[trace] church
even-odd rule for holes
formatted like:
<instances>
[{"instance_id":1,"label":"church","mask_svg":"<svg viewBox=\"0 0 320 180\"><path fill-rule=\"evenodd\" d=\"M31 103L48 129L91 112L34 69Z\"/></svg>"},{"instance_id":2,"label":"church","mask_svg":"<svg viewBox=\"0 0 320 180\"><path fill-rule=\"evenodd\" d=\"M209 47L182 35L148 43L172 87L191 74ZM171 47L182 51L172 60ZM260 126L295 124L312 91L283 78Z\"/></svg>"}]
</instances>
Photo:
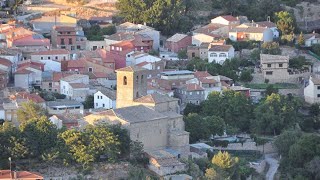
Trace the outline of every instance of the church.
<instances>
[{"instance_id":1,"label":"church","mask_svg":"<svg viewBox=\"0 0 320 180\"><path fill-rule=\"evenodd\" d=\"M135 66L129 66L117 70L117 82L116 109L114 109L98 112L85 117L85 121L91 124L101 123L120 124L129 131L131 140L141 142L144 146L144 150L157 165L164 164L168 164L167 160L173 163L173 158L188 157L190 152L189 141L189 132L186 132L183 117L179 112L178 99L156 93L147 95L147 78L146 69ZM160 167L157 168L153 167L157 174L164 175L173 172L160 172ZM172 169L179 168L180 162L178 161L174 161L177 165L173 165Z\"/></svg>"}]
</instances>

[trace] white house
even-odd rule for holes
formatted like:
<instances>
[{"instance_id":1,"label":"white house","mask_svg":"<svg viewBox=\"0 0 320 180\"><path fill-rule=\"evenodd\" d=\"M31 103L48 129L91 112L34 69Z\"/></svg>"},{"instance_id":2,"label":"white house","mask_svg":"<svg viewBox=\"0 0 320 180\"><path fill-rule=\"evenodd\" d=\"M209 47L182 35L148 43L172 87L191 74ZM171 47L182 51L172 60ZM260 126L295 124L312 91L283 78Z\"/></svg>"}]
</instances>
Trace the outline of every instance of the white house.
<instances>
[{"instance_id":1,"label":"white house","mask_svg":"<svg viewBox=\"0 0 320 180\"><path fill-rule=\"evenodd\" d=\"M219 16L213 19L211 19L211 23L221 24L226 25L239 25L240 23L240 22L239 18L231 16L232 15L226 15L224 16Z\"/></svg>"},{"instance_id":2,"label":"white house","mask_svg":"<svg viewBox=\"0 0 320 180\"><path fill-rule=\"evenodd\" d=\"M269 20L267 21L263 21L255 23L259 26L257 27L265 27L271 29L273 33L273 37L275 38L279 38L280 34L278 29L275 23L274 23Z\"/></svg>"},{"instance_id":3,"label":"white house","mask_svg":"<svg viewBox=\"0 0 320 180\"><path fill-rule=\"evenodd\" d=\"M40 60L40 62L44 63L44 71L48 71L61 72L61 63L60 61L52 60Z\"/></svg>"},{"instance_id":4,"label":"white house","mask_svg":"<svg viewBox=\"0 0 320 180\"><path fill-rule=\"evenodd\" d=\"M89 83L89 77L88 75L74 74L69 76L68 76L61 79L60 82L60 93L66 95L67 98L71 100L75 100L79 102L81 102L85 101L86 96L90 94Z\"/></svg>"},{"instance_id":5,"label":"white house","mask_svg":"<svg viewBox=\"0 0 320 180\"><path fill-rule=\"evenodd\" d=\"M320 35L317 33L312 33L310 34L304 34L305 45L306 47L310 47L315 44L320 44Z\"/></svg>"},{"instance_id":6,"label":"white house","mask_svg":"<svg viewBox=\"0 0 320 180\"><path fill-rule=\"evenodd\" d=\"M29 56L31 56L31 60L35 61L46 60L52 60L59 61L66 60L70 60L71 54L68 50L64 49L52 49L54 50L42 51L33 53Z\"/></svg>"},{"instance_id":7,"label":"white house","mask_svg":"<svg viewBox=\"0 0 320 180\"><path fill-rule=\"evenodd\" d=\"M216 37L217 36L207 34L197 33L198 34L194 34L192 37L192 44L196 46L199 46L204 43L210 43L214 41Z\"/></svg>"},{"instance_id":8,"label":"white house","mask_svg":"<svg viewBox=\"0 0 320 180\"><path fill-rule=\"evenodd\" d=\"M310 76L310 78L308 82L308 84L304 89L304 98L306 102L311 104L316 103L320 103L320 78L316 77L314 77Z\"/></svg>"},{"instance_id":9,"label":"white house","mask_svg":"<svg viewBox=\"0 0 320 180\"><path fill-rule=\"evenodd\" d=\"M235 51L235 50L232 45L213 45L209 48L208 53L208 61L209 63L214 62L218 63L223 64L226 59L232 59L234 57Z\"/></svg>"},{"instance_id":10,"label":"white house","mask_svg":"<svg viewBox=\"0 0 320 180\"><path fill-rule=\"evenodd\" d=\"M128 53L126 57L126 66L136 65L143 62L147 62L151 63L161 61L161 58L155 56L149 55L149 54L137 51L133 51L129 53Z\"/></svg>"},{"instance_id":11,"label":"white house","mask_svg":"<svg viewBox=\"0 0 320 180\"><path fill-rule=\"evenodd\" d=\"M255 41L272 42L274 37L273 32L270 28L262 27L254 27L250 26L243 25L230 29L229 34L229 39L233 41L248 41L250 40Z\"/></svg>"},{"instance_id":12,"label":"white house","mask_svg":"<svg viewBox=\"0 0 320 180\"><path fill-rule=\"evenodd\" d=\"M94 106L95 110L97 108L111 109L115 109L116 107L116 95L115 91L114 91L110 89L105 88L102 90L100 90L94 94Z\"/></svg>"},{"instance_id":13,"label":"white house","mask_svg":"<svg viewBox=\"0 0 320 180\"><path fill-rule=\"evenodd\" d=\"M42 70L39 68L35 66L24 66L26 67L22 67L17 70L14 75L14 81L15 87L29 88L33 86L39 85L39 87L40 87L42 79Z\"/></svg>"},{"instance_id":14,"label":"white house","mask_svg":"<svg viewBox=\"0 0 320 180\"><path fill-rule=\"evenodd\" d=\"M4 58L9 60L13 63L12 66L12 72L15 72L17 68L18 62L22 61L22 51L18 49L8 49L0 48L0 58Z\"/></svg>"}]
</instances>

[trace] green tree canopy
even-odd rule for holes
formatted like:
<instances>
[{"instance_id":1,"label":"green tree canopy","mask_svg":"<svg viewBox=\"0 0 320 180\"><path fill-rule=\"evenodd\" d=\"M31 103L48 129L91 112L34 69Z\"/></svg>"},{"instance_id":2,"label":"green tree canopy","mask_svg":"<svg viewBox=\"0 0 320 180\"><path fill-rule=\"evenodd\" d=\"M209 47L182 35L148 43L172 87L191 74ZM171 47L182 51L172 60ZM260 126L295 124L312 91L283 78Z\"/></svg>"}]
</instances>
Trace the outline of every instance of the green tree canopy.
<instances>
[{"instance_id":1,"label":"green tree canopy","mask_svg":"<svg viewBox=\"0 0 320 180\"><path fill-rule=\"evenodd\" d=\"M42 116L46 116L46 110L42 108L39 104L37 104L32 101L27 101L29 102L25 102L21 103L21 107L17 110L17 118L20 123L23 123L30 119L38 119Z\"/></svg>"},{"instance_id":2,"label":"green tree canopy","mask_svg":"<svg viewBox=\"0 0 320 180\"><path fill-rule=\"evenodd\" d=\"M275 13L276 21L277 28L281 31L282 35L290 35L294 33L295 27L295 21L293 15L287 11L282 11Z\"/></svg>"}]
</instances>

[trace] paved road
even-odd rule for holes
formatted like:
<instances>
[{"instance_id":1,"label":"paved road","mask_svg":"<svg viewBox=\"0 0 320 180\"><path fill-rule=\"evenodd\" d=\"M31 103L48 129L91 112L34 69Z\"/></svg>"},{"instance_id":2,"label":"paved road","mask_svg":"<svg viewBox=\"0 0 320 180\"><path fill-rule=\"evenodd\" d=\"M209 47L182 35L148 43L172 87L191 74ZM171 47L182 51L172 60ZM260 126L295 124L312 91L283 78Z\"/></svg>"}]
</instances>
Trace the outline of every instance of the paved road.
<instances>
[{"instance_id":1,"label":"paved road","mask_svg":"<svg viewBox=\"0 0 320 180\"><path fill-rule=\"evenodd\" d=\"M275 153L271 154L265 154L265 159L268 164L269 164L269 168L266 175L266 180L274 180L274 176L276 173L279 166L279 162L278 160L274 158L277 154Z\"/></svg>"}]
</instances>

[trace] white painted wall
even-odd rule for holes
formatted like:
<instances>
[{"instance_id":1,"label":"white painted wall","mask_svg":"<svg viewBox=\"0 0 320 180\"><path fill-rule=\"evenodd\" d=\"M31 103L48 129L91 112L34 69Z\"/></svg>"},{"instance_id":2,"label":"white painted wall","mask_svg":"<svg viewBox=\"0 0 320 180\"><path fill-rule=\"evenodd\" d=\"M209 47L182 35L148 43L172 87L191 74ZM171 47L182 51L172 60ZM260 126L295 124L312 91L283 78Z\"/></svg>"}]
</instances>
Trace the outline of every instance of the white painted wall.
<instances>
[{"instance_id":1,"label":"white painted wall","mask_svg":"<svg viewBox=\"0 0 320 180\"><path fill-rule=\"evenodd\" d=\"M202 34L198 33L200 34L196 34L192 36L192 44L196 46L200 46L203 43L209 43L213 42L214 38L211 36L204 34Z\"/></svg>"},{"instance_id":2,"label":"white painted wall","mask_svg":"<svg viewBox=\"0 0 320 180\"><path fill-rule=\"evenodd\" d=\"M116 100L113 100L108 97L99 91L94 94L94 106L95 110L96 108L113 109L117 108L116 107Z\"/></svg>"},{"instance_id":3,"label":"white painted wall","mask_svg":"<svg viewBox=\"0 0 320 180\"><path fill-rule=\"evenodd\" d=\"M234 58L234 53L235 51L233 47L231 48L230 48L228 52L216 51L208 51L208 62L210 63L214 61L217 63L223 64L226 59L230 59Z\"/></svg>"},{"instance_id":4,"label":"white painted wall","mask_svg":"<svg viewBox=\"0 0 320 180\"><path fill-rule=\"evenodd\" d=\"M45 64L44 67L44 71L48 71L61 72L61 63L57 61L49 60L41 60L41 62Z\"/></svg>"}]
</instances>

